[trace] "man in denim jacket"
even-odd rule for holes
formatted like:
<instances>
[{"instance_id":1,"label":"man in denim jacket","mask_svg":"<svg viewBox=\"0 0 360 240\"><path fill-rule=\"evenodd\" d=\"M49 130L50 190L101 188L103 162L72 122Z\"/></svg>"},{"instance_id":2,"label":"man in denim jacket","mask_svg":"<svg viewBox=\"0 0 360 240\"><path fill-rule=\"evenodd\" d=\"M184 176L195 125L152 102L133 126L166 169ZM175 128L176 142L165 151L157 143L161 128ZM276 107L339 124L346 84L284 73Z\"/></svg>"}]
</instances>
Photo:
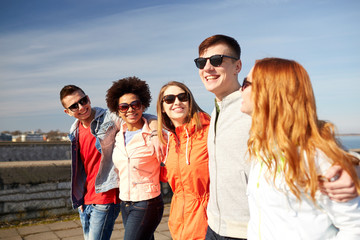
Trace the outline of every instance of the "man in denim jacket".
<instances>
[{"instance_id":1,"label":"man in denim jacket","mask_svg":"<svg viewBox=\"0 0 360 240\"><path fill-rule=\"evenodd\" d=\"M118 216L120 211L119 201L118 178L112 160L112 152L115 140L115 136L119 128L120 122L120 118L114 114L111 114L108 110L96 107L92 108L90 100L81 88L73 85L68 85L63 87L60 93L60 98L61 102L64 107L64 112L70 116L77 118L71 127L69 137L71 141L72 149L72 155L71 194L73 207L78 209L83 229L85 239L99 239L104 240L110 239L115 221ZM156 120L152 125L156 129ZM153 119L153 116L146 117Z\"/></svg>"},{"instance_id":2,"label":"man in denim jacket","mask_svg":"<svg viewBox=\"0 0 360 240\"><path fill-rule=\"evenodd\" d=\"M65 113L76 118L74 123L71 127L69 137L72 144L72 157L71 192L73 207L78 209L83 229L85 239L110 239L115 221L120 212L118 188L116 184L108 185L104 184L106 188L105 192L99 193L95 193L95 183L98 173L102 172L101 176L106 177L111 182L116 182L116 175L111 168L111 155L105 156L102 153L102 149L105 153L112 146L104 146L104 149L101 148L99 140L95 137L95 133L100 127L103 122L106 115L106 110L101 108L91 108L91 103L89 98L80 87L72 85L67 85L60 91L60 99ZM110 161L102 161L105 157L110 158ZM102 166L106 162L107 167ZM105 172L99 169L107 170ZM110 180L115 178L115 181Z\"/></svg>"}]
</instances>

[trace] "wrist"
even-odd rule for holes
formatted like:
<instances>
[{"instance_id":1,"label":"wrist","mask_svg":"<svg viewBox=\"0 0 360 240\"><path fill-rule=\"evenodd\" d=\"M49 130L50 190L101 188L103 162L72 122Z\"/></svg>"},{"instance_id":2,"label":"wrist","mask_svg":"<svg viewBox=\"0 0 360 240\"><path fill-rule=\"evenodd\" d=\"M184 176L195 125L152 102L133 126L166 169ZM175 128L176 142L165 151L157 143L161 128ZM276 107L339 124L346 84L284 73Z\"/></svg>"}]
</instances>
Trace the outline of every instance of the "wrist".
<instances>
[{"instance_id":1,"label":"wrist","mask_svg":"<svg viewBox=\"0 0 360 240\"><path fill-rule=\"evenodd\" d=\"M150 135L150 139L151 138L158 135L157 130L153 130Z\"/></svg>"}]
</instances>

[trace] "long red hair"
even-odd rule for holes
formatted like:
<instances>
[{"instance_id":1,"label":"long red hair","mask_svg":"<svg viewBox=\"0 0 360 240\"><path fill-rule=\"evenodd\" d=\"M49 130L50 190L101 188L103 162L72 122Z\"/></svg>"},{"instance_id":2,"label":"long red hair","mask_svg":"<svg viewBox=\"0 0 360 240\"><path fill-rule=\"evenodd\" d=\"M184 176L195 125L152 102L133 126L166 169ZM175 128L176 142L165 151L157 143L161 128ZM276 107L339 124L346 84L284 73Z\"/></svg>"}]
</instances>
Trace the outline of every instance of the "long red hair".
<instances>
[{"instance_id":1,"label":"long red hair","mask_svg":"<svg viewBox=\"0 0 360 240\"><path fill-rule=\"evenodd\" d=\"M357 158L348 153L341 148L335 138L335 126L329 122L318 120L314 95L309 76L305 69L297 62L290 60L275 58L265 58L256 62L252 75L251 96L254 106L252 117L252 125L248 142L250 156L254 157L261 153L263 161L272 174L274 181L279 168L284 174L286 183L297 198L300 199L300 191L303 190L310 195L312 200L315 201L315 193L318 188L318 175L315 164L315 157L316 149L320 150L330 159L332 164L337 164L350 174L359 193L360 185L354 167L354 162L358 162Z\"/></svg>"}]
</instances>

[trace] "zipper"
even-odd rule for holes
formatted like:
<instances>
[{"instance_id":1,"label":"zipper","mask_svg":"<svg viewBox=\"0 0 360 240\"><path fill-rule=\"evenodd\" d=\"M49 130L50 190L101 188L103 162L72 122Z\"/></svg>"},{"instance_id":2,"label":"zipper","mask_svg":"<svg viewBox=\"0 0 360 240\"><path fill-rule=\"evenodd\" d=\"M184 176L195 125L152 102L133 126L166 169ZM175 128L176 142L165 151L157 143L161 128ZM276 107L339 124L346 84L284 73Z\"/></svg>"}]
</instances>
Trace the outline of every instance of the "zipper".
<instances>
[{"instance_id":1,"label":"zipper","mask_svg":"<svg viewBox=\"0 0 360 240\"><path fill-rule=\"evenodd\" d=\"M139 182L132 182L133 185L141 184L152 183L154 182L150 180L147 181Z\"/></svg>"},{"instance_id":2,"label":"zipper","mask_svg":"<svg viewBox=\"0 0 360 240\"><path fill-rule=\"evenodd\" d=\"M136 166L133 166L133 170L134 168L135 170L144 172L150 174L153 172L151 171L149 171L137 168Z\"/></svg>"},{"instance_id":3,"label":"zipper","mask_svg":"<svg viewBox=\"0 0 360 240\"><path fill-rule=\"evenodd\" d=\"M183 202L185 203L185 197L184 188L182 178L180 164L180 153L181 153L180 151L178 155L177 153L177 169L180 182L182 188ZM178 136L176 135L175 134L176 146L180 149L181 149L180 145L181 145L180 139L176 137ZM182 222L184 223L184 218L185 204L184 204L183 203L182 218ZM183 236L184 228L184 224L183 225L182 223L182 228L180 236ZM181 238L182 240L182 237Z\"/></svg>"},{"instance_id":4,"label":"zipper","mask_svg":"<svg viewBox=\"0 0 360 240\"><path fill-rule=\"evenodd\" d=\"M131 183L131 166L130 168L131 156L136 152L134 152L129 156L126 145L125 144L124 142L125 147L125 151L128 158L128 167L127 165L128 169L128 198L130 201L130 197Z\"/></svg>"},{"instance_id":5,"label":"zipper","mask_svg":"<svg viewBox=\"0 0 360 240\"><path fill-rule=\"evenodd\" d=\"M128 155L128 198L130 201L130 191L131 187L130 184L131 180L130 173L131 175L130 164L130 158Z\"/></svg>"}]
</instances>

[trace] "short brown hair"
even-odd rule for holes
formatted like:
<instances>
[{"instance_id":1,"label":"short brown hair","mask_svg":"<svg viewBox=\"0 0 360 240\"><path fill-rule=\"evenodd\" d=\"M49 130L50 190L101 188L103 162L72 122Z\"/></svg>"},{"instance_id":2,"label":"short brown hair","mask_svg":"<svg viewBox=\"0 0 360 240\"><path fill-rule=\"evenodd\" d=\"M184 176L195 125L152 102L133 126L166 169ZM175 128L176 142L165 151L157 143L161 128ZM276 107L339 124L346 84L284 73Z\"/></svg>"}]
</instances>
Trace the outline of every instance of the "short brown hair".
<instances>
[{"instance_id":1,"label":"short brown hair","mask_svg":"<svg viewBox=\"0 0 360 240\"><path fill-rule=\"evenodd\" d=\"M66 108L64 105L62 100L63 100L66 96L71 95L75 92L79 91L85 95L86 95L84 91L79 87L74 85L67 85L63 87L60 92L60 100L63 106Z\"/></svg>"},{"instance_id":2,"label":"short brown hair","mask_svg":"<svg viewBox=\"0 0 360 240\"><path fill-rule=\"evenodd\" d=\"M223 35L217 34L219 35L214 35L205 39L199 46L199 55L201 55L204 53L206 49L217 44L224 44L228 46L231 50L233 54L235 54L236 55L232 57L238 57L236 58L240 59L241 53L241 49L239 44L234 38L224 35Z\"/></svg>"}]
</instances>

